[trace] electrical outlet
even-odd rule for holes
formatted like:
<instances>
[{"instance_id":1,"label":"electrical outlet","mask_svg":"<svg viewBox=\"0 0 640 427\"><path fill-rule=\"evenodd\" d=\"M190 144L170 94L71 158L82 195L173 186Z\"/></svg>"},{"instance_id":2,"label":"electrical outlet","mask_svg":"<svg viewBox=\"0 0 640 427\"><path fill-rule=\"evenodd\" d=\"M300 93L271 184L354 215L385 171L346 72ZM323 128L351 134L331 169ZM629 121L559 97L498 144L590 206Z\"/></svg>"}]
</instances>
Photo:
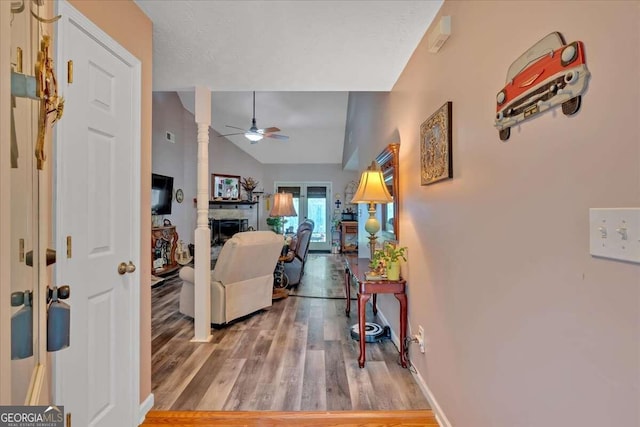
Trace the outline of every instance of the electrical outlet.
<instances>
[{"instance_id":1,"label":"electrical outlet","mask_svg":"<svg viewBox=\"0 0 640 427\"><path fill-rule=\"evenodd\" d=\"M423 327L420 324L418 327L418 342L420 350L421 353L425 353L424 331Z\"/></svg>"}]
</instances>

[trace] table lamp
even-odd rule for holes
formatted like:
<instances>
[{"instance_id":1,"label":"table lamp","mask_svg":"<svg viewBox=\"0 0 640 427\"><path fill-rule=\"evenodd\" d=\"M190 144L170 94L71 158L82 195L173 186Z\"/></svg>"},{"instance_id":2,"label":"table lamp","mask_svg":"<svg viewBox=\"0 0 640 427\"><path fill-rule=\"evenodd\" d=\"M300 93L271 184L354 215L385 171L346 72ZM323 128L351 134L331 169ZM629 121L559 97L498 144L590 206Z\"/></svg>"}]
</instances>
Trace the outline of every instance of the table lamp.
<instances>
[{"instance_id":1,"label":"table lamp","mask_svg":"<svg viewBox=\"0 0 640 427\"><path fill-rule=\"evenodd\" d=\"M292 193L286 193L276 193L274 196L274 200L273 205L269 213L269 217L280 217L280 218L292 216L298 216L293 205L293 197ZM282 233L284 236L284 220L281 221L282 229Z\"/></svg>"},{"instance_id":2,"label":"table lamp","mask_svg":"<svg viewBox=\"0 0 640 427\"><path fill-rule=\"evenodd\" d=\"M376 234L380 229L380 224L376 216L376 203L381 203L385 204L394 201L388 190L384 180L384 177L377 163L373 161L370 167L362 173L359 185L351 203L369 203L369 217L365 223L365 230L369 233L370 259L373 259L377 238Z\"/></svg>"}]
</instances>

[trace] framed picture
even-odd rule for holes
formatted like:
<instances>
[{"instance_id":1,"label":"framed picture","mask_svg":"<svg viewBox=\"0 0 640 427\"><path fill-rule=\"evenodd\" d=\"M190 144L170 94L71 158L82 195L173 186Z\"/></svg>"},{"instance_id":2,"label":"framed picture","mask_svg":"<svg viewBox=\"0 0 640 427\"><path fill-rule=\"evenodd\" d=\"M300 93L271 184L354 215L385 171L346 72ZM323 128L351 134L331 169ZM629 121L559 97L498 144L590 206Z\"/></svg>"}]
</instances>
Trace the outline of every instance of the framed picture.
<instances>
[{"instance_id":1,"label":"framed picture","mask_svg":"<svg viewBox=\"0 0 640 427\"><path fill-rule=\"evenodd\" d=\"M240 195L240 176L216 174L212 174L212 181L211 185L212 191L212 199L222 199L229 200L238 199Z\"/></svg>"},{"instance_id":2,"label":"framed picture","mask_svg":"<svg viewBox=\"0 0 640 427\"><path fill-rule=\"evenodd\" d=\"M421 174L421 185L427 185L453 177L452 158L452 102L447 102L427 119L422 124L420 128L420 152Z\"/></svg>"}]
</instances>

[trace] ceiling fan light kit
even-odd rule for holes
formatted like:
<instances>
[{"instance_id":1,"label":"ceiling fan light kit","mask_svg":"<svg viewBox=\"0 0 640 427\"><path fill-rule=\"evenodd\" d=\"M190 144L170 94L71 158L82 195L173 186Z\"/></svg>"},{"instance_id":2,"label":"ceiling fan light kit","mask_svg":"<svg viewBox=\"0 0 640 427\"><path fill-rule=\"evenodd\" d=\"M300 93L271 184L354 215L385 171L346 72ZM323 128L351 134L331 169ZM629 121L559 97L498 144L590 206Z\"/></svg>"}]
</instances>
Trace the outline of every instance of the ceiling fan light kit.
<instances>
[{"instance_id":1,"label":"ceiling fan light kit","mask_svg":"<svg viewBox=\"0 0 640 427\"><path fill-rule=\"evenodd\" d=\"M261 141L259 140L263 139L263 135L260 134L256 132L257 133L251 132L246 132L244 135L249 141L254 142Z\"/></svg>"},{"instance_id":2,"label":"ceiling fan light kit","mask_svg":"<svg viewBox=\"0 0 640 427\"><path fill-rule=\"evenodd\" d=\"M252 126L248 130L230 125L226 125L226 127L241 130L242 132L220 135L219 136L223 137L237 135L243 135L253 144L263 139L264 137L282 140L289 140L288 136L274 133L280 131L280 129L276 127L261 128L257 128L255 116L255 90L253 93L253 109Z\"/></svg>"}]
</instances>

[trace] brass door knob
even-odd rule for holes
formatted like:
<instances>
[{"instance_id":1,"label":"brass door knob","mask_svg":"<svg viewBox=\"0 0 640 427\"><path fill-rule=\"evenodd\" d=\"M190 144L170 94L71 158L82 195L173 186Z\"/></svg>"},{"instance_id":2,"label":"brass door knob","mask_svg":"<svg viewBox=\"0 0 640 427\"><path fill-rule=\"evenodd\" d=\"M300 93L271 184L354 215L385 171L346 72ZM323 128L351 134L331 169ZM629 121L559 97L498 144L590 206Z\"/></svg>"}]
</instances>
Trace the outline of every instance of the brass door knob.
<instances>
[{"instance_id":1,"label":"brass door knob","mask_svg":"<svg viewBox=\"0 0 640 427\"><path fill-rule=\"evenodd\" d=\"M132 263L132 261L129 261L128 265L126 267L126 271L127 273L131 273L135 272L136 268L135 264Z\"/></svg>"},{"instance_id":2,"label":"brass door knob","mask_svg":"<svg viewBox=\"0 0 640 427\"><path fill-rule=\"evenodd\" d=\"M124 275L126 273L131 273L135 272L136 268L135 264L133 264L131 260L129 263L121 262L118 266L117 270L120 275Z\"/></svg>"}]
</instances>

